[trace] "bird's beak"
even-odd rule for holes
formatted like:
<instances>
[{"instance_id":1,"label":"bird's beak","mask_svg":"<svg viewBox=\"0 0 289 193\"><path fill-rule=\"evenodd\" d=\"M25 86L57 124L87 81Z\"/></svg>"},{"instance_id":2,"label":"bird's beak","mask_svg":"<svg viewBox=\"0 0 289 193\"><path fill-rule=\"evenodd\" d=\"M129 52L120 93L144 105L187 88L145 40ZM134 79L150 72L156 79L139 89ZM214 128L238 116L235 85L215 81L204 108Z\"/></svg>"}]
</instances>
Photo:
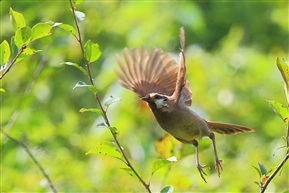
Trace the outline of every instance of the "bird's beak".
<instances>
[{"instance_id":1,"label":"bird's beak","mask_svg":"<svg viewBox=\"0 0 289 193\"><path fill-rule=\"evenodd\" d=\"M146 97L141 97L141 100L148 102L152 101L151 100L150 96L148 95L144 96Z\"/></svg>"}]
</instances>

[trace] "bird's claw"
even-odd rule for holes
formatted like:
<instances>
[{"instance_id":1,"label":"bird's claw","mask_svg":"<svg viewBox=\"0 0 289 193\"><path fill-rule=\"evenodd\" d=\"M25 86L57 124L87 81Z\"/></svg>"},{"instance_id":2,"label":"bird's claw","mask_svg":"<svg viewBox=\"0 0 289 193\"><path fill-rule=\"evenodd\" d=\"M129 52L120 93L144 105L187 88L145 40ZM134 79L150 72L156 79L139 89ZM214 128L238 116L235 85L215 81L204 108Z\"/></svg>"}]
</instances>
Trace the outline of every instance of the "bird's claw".
<instances>
[{"instance_id":1,"label":"bird's claw","mask_svg":"<svg viewBox=\"0 0 289 193\"><path fill-rule=\"evenodd\" d=\"M223 172L223 169L221 163L222 162L224 161L222 160L217 157L215 159L215 168L217 172L219 177L220 177L220 168Z\"/></svg>"},{"instance_id":2,"label":"bird's claw","mask_svg":"<svg viewBox=\"0 0 289 193\"><path fill-rule=\"evenodd\" d=\"M208 183L207 182L204 176L205 175L206 177L206 174L203 169L204 168L210 167L207 165L203 165L197 164L197 168L201 176L204 181L204 182Z\"/></svg>"}]
</instances>

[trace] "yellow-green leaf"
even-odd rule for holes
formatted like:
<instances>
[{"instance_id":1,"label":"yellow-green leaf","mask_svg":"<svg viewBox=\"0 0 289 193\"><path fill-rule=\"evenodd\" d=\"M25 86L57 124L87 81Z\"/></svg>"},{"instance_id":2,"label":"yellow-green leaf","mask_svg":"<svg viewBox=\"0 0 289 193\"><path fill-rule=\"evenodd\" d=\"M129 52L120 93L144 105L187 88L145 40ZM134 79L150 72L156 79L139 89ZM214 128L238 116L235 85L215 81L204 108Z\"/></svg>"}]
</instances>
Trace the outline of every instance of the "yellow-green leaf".
<instances>
[{"instance_id":1,"label":"yellow-green leaf","mask_svg":"<svg viewBox=\"0 0 289 193\"><path fill-rule=\"evenodd\" d=\"M25 57L30 56L36 53L42 51L40 50L35 50L28 47L26 47L22 53L17 59L16 62L18 62L25 58Z\"/></svg>"},{"instance_id":2,"label":"yellow-green leaf","mask_svg":"<svg viewBox=\"0 0 289 193\"><path fill-rule=\"evenodd\" d=\"M87 108L82 108L78 111L81 113L86 112L91 112L96 113L102 116L104 116L103 112L99 109L94 108L90 108L86 109Z\"/></svg>"},{"instance_id":3,"label":"yellow-green leaf","mask_svg":"<svg viewBox=\"0 0 289 193\"><path fill-rule=\"evenodd\" d=\"M165 160L161 159L154 161L153 165L152 166L152 174L159 169L165 167L172 165L173 163L177 161L176 157L174 156L170 158Z\"/></svg>"},{"instance_id":4,"label":"yellow-green leaf","mask_svg":"<svg viewBox=\"0 0 289 193\"><path fill-rule=\"evenodd\" d=\"M5 39L0 45L0 66L1 66L5 65L8 61L10 57L11 54L9 44Z\"/></svg>"},{"instance_id":5,"label":"yellow-green leaf","mask_svg":"<svg viewBox=\"0 0 289 193\"><path fill-rule=\"evenodd\" d=\"M96 146L87 152L86 155L91 154L102 155L111 156L109 157L114 157L123 161L122 155L119 150L117 145L113 142L107 141L100 141L102 142L97 142Z\"/></svg>"},{"instance_id":6,"label":"yellow-green leaf","mask_svg":"<svg viewBox=\"0 0 289 193\"><path fill-rule=\"evenodd\" d=\"M119 133L118 129L115 127L110 127L111 132L112 132L117 136Z\"/></svg>"},{"instance_id":7,"label":"yellow-green leaf","mask_svg":"<svg viewBox=\"0 0 289 193\"><path fill-rule=\"evenodd\" d=\"M75 0L73 1L74 5L76 5L81 4L83 1L84 0Z\"/></svg>"},{"instance_id":8,"label":"yellow-green leaf","mask_svg":"<svg viewBox=\"0 0 289 193\"><path fill-rule=\"evenodd\" d=\"M25 27L26 27L26 23L24 17L21 13L14 11L11 7L10 9L10 15L12 22L13 25L15 30Z\"/></svg>"},{"instance_id":9,"label":"yellow-green leaf","mask_svg":"<svg viewBox=\"0 0 289 193\"><path fill-rule=\"evenodd\" d=\"M289 65L288 61L287 61L284 59L280 60L282 59L277 58L277 66L283 78L285 86L285 91L287 99L288 105L289 103L289 96L288 98L289 92L288 94L289 90Z\"/></svg>"},{"instance_id":10,"label":"yellow-green leaf","mask_svg":"<svg viewBox=\"0 0 289 193\"><path fill-rule=\"evenodd\" d=\"M80 66L76 63L68 62L64 62L64 64L75 67L76 68L81 71L84 75L87 75L87 71Z\"/></svg>"},{"instance_id":11,"label":"yellow-green leaf","mask_svg":"<svg viewBox=\"0 0 289 193\"><path fill-rule=\"evenodd\" d=\"M52 26L49 24L41 23L37 23L37 24L33 26L31 32L32 32L31 37L31 41L33 41L40 38L50 35L51 33Z\"/></svg>"},{"instance_id":12,"label":"yellow-green leaf","mask_svg":"<svg viewBox=\"0 0 289 193\"><path fill-rule=\"evenodd\" d=\"M84 82L80 81L78 82L77 82L75 86L74 85L73 89L78 88L86 87L90 89L89 90L93 92L95 94L96 94L100 91L92 85L88 85Z\"/></svg>"},{"instance_id":13,"label":"yellow-green leaf","mask_svg":"<svg viewBox=\"0 0 289 193\"><path fill-rule=\"evenodd\" d=\"M74 27L68 24L58 23L56 23L52 26L54 27L58 27L70 33L75 36L76 36L76 31Z\"/></svg>"},{"instance_id":14,"label":"yellow-green leaf","mask_svg":"<svg viewBox=\"0 0 289 193\"><path fill-rule=\"evenodd\" d=\"M86 60L90 63L96 61L101 55L101 51L99 45L96 43L94 43L90 40L88 40L84 46L84 56Z\"/></svg>"},{"instance_id":15,"label":"yellow-green leaf","mask_svg":"<svg viewBox=\"0 0 289 193\"><path fill-rule=\"evenodd\" d=\"M17 29L15 33L14 42L15 44L18 48L19 50L25 43L26 45L29 41L31 36L31 31L30 27L22 27L24 28Z\"/></svg>"},{"instance_id":16,"label":"yellow-green leaf","mask_svg":"<svg viewBox=\"0 0 289 193\"><path fill-rule=\"evenodd\" d=\"M288 124L288 109L286 108L280 103L273 100L269 100L267 101L274 112L283 120L285 124Z\"/></svg>"},{"instance_id":17,"label":"yellow-green leaf","mask_svg":"<svg viewBox=\"0 0 289 193\"><path fill-rule=\"evenodd\" d=\"M122 168L123 170L131 176L136 178L137 179L138 179L135 174L131 168Z\"/></svg>"}]
</instances>

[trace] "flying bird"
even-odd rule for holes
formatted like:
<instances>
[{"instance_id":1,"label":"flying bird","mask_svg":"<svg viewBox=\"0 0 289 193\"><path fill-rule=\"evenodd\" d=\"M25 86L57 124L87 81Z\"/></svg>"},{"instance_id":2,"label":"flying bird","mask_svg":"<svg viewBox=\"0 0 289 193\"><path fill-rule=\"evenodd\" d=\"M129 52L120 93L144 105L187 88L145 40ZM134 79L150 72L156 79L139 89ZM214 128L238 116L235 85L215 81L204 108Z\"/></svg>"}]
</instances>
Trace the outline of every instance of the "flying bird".
<instances>
[{"instance_id":1,"label":"flying bird","mask_svg":"<svg viewBox=\"0 0 289 193\"><path fill-rule=\"evenodd\" d=\"M124 47L123 52L124 60L118 55L115 56L120 69L114 69L119 79L119 83L125 88L131 90L137 94L139 98L147 102L157 121L161 127L179 141L186 144L193 144L196 149L196 166L203 180L206 182L204 168L209 167L206 165L201 165L199 161L198 140L207 135L212 140L215 159L215 168L220 178L220 170L223 170L221 163L223 161L218 157L214 132L218 133L222 135L235 134L242 132L254 132L254 130L244 126L219 122L207 121L190 109L192 101L192 93L189 87L189 83L186 79L186 71L184 50L185 48L185 34L182 26L180 29L180 45L179 64L168 54L159 49L154 48L150 54L144 45L140 51L136 48L130 49Z\"/></svg>"}]
</instances>

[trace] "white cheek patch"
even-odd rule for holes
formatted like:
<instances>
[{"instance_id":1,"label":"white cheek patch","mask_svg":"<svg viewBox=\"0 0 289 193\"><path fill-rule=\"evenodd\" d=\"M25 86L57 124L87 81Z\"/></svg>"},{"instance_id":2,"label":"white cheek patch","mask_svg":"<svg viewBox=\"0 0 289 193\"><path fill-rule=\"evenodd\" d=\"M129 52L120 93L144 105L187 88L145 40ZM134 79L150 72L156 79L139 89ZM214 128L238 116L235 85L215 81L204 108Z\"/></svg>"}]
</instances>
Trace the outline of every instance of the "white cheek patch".
<instances>
[{"instance_id":1,"label":"white cheek patch","mask_svg":"<svg viewBox=\"0 0 289 193\"><path fill-rule=\"evenodd\" d=\"M155 103L158 109L162 108L164 104L164 99L158 99L153 101L155 102Z\"/></svg>"}]
</instances>

